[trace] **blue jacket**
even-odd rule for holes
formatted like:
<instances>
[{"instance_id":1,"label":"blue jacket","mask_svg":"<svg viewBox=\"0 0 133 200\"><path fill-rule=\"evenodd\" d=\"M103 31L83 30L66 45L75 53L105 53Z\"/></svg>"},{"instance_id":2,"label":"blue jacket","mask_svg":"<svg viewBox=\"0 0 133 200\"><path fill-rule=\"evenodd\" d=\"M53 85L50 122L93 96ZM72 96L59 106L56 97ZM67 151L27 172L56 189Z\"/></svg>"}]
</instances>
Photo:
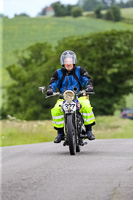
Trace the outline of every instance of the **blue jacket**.
<instances>
[{"instance_id":1,"label":"blue jacket","mask_svg":"<svg viewBox=\"0 0 133 200\"><path fill-rule=\"evenodd\" d=\"M68 72L64 67L61 69L57 69L59 70L55 71L51 79L50 83L49 88L52 88L55 93L55 91L57 87L62 94L65 90L73 90L74 87L77 87L78 91L76 92L79 92L79 90L82 90L82 87L87 87L87 85L91 85L92 87L92 80L89 75L87 71L82 67L78 66L75 66L71 72Z\"/></svg>"}]
</instances>

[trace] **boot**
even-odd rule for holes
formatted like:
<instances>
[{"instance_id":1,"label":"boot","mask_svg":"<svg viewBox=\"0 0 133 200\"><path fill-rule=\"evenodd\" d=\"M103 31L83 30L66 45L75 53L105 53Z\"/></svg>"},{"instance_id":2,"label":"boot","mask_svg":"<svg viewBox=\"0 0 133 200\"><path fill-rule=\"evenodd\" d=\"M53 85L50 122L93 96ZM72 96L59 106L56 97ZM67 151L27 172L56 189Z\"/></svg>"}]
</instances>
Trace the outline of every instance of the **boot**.
<instances>
[{"instance_id":1,"label":"boot","mask_svg":"<svg viewBox=\"0 0 133 200\"><path fill-rule=\"evenodd\" d=\"M64 128L58 128L57 131L57 136L54 141L54 143L60 143L64 138Z\"/></svg>"},{"instance_id":2,"label":"boot","mask_svg":"<svg viewBox=\"0 0 133 200\"><path fill-rule=\"evenodd\" d=\"M94 140L95 138L94 134L92 132L92 125L91 124L89 125L85 125L86 129L86 133L89 140Z\"/></svg>"},{"instance_id":3,"label":"boot","mask_svg":"<svg viewBox=\"0 0 133 200\"><path fill-rule=\"evenodd\" d=\"M95 137L92 132L93 131L87 131L87 135L89 140L94 140L95 138Z\"/></svg>"}]
</instances>

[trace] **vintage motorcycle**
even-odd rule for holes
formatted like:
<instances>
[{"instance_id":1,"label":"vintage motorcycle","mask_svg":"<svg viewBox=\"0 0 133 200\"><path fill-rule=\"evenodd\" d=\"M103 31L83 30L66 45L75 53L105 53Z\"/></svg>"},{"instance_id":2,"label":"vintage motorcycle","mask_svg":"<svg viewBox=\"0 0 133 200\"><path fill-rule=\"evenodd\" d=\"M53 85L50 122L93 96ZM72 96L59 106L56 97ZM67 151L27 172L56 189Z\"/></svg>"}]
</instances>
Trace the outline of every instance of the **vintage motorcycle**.
<instances>
[{"instance_id":1,"label":"vintage motorcycle","mask_svg":"<svg viewBox=\"0 0 133 200\"><path fill-rule=\"evenodd\" d=\"M69 150L71 155L75 155L77 153L75 152L80 152L81 149L80 146L83 146L88 143L82 141L87 138L83 120L81 113L79 111L81 107L80 103L79 105L78 97L81 95L85 95L94 94L94 92L87 92L84 90L78 92L80 93L77 93L77 89L76 87L72 90L74 91L68 90L66 90L63 94L63 95L59 92L54 92L53 95L49 96L46 96L46 98L52 97L57 95L63 98L64 100L62 105L60 106L63 112L64 112L65 126L65 134L64 141L63 145L65 146L67 145L69 146ZM41 91L44 95L45 87L45 86L41 87L39 87L39 91Z\"/></svg>"}]
</instances>

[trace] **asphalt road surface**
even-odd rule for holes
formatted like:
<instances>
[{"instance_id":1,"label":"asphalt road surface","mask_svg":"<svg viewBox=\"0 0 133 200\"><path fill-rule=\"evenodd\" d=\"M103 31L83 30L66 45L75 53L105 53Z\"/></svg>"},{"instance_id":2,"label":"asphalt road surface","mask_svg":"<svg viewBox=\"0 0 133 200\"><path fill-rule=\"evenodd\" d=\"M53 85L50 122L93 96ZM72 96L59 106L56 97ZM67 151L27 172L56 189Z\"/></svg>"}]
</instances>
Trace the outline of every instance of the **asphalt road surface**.
<instances>
[{"instance_id":1,"label":"asphalt road surface","mask_svg":"<svg viewBox=\"0 0 133 200\"><path fill-rule=\"evenodd\" d=\"M72 156L69 154L68 147L63 147L62 142L61 144L47 143L6 147L1 148L2 154L2 167L1 188L2 192L1 199L4 200L71 200L133 200L133 139L112 139L108 140L102 140L88 141L88 145L82 147L81 152L76 154L76 156Z\"/></svg>"}]
</instances>

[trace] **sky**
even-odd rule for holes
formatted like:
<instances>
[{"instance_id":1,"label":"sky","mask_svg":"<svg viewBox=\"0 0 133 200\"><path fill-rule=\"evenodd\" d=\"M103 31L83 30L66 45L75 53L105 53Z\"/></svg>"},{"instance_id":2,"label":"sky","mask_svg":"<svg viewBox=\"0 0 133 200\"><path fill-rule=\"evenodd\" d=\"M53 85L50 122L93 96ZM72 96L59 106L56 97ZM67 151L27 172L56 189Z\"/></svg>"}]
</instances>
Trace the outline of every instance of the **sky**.
<instances>
[{"instance_id":1,"label":"sky","mask_svg":"<svg viewBox=\"0 0 133 200\"><path fill-rule=\"evenodd\" d=\"M63 4L73 4L73 5L77 3L79 1L77 0L0 0L0 13L1 13L11 18L14 17L15 14L25 13L31 16L31 17L35 17L44 7L49 6L53 3L59 1Z\"/></svg>"},{"instance_id":2,"label":"sky","mask_svg":"<svg viewBox=\"0 0 133 200\"><path fill-rule=\"evenodd\" d=\"M0 0L0 13L1 13L11 18L14 17L15 14L25 13L33 17L37 16L37 15L44 7L49 6L53 3L59 1L63 4L70 4L74 5L79 1L77 0ZM121 0L115 0L118 2ZM124 2L128 0L123 0Z\"/></svg>"}]
</instances>

